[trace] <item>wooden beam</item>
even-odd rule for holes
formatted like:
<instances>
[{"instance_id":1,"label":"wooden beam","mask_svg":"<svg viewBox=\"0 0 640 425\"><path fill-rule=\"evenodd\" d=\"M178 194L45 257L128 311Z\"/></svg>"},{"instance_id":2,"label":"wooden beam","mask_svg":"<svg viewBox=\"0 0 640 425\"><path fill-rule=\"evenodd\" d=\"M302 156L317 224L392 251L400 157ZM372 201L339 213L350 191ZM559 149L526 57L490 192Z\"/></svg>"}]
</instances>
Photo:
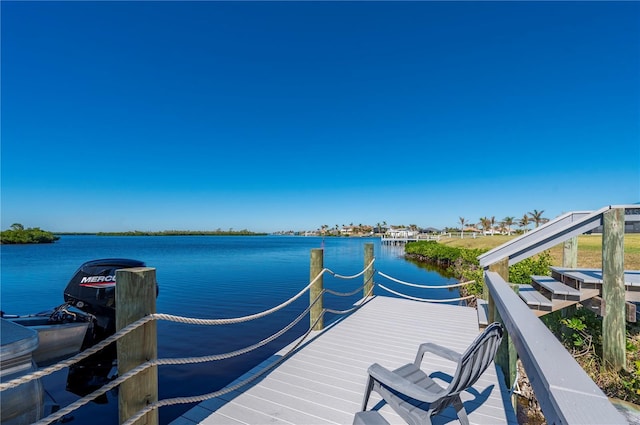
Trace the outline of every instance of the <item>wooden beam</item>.
<instances>
[{"instance_id":1,"label":"wooden beam","mask_svg":"<svg viewBox=\"0 0 640 425\"><path fill-rule=\"evenodd\" d=\"M323 249L311 249L310 272L310 282L317 278L317 279L310 289L310 303L314 302L316 298L320 297L311 308L310 315L310 324L313 330L321 330L324 328L323 321L323 299L322 295L323 289L323 276L320 275L323 269Z\"/></svg>"},{"instance_id":2,"label":"wooden beam","mask_svg":"<svg viewBox=\"0 0 640 425\"><path fill-rule=\"evenodd\" d=\"M564 242L563 247L562 267L567 268L577 268L578 248L578 237L574 236L573 238L569 239ZM562 317L566 318L574 316L576 312L576 304L571 305L566 307L561 310Z\"/></svg>"},{"instance_id":3,"label":"wooden beam","mask_svg":"<svg viewBox=\"0 0 640 425\"><path fill-rule=\"evenodd\" d=\"M604 317L606 314L606 304L602 297L598 296L588 300L582 301L583 306L588 309L592 311L598 315ZM636 323L637 319L636 313L637 309L635 304L629 302L625 302L625 313L626 321L632 323Z\"/></svg>"},{"instance_id":4,"label":"wooden beam","mask_svg":"<svg viewBox=\"0 0 640 425\"><path fill-rule=\"evenodd\" d=\"M116 270L116 331L148 315L156 312L156 274L154 268L141 267ZM118 374L121 376L132 369L148 361L157 359L157 326L156 321L152 320L124 336L117 341ZM158 381L157 366L153 366L123 382L120 386L118 394L119 405L119 424L124 423L132 416L148 405L158 401ZM158 412L155 408L135 422L136 425L158 425Z\"/></svg>"},{"instance_id":5,"label":"wooden beam","mask_svg":"<svg viewBox=\"0 0 640 425\"><path fill-rule=\"evenodd\" d=\"M563 247L563 251L562 266L565 268L577 268L578 248L578 237L574 236L564 242Z\"/></svg>"},{"instance_id":6,"label":"wooden beam","mask_svg":"<svg viewBox=\"0 0 640 425\"><path fill-rule=\"evenodd\" d=\"M364 279L363 298L369 296L373 296L373 285L374 267L372 266L364 272ZM367 268L374 259L374 247L373 243L364 243L364 267Z\"/></svg>"},{"instance_id":7,"label":"wooden beam","mask_svg":"<svg viewBox=\"0 0 640 425\"><path fill-rule=\"evenodd\" d=\"M603 280L602 293L606 308L602 324L603 346L603 360L605 365L613 370L626 369L625 299L624 266L624 208L614 208L603 214L602 274Z\"/></svg>"}]
</instances>

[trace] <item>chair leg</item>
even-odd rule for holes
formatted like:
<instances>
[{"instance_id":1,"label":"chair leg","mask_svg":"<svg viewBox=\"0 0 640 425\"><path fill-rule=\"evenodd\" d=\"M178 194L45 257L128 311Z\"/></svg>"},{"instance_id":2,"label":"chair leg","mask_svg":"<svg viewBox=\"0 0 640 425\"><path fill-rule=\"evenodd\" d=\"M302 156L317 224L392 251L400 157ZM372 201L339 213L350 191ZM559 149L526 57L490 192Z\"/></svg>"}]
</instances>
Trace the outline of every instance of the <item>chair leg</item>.
<instances>
[{"instance_id":1,"label":"chair leg","mask_svg":"<svg viewBox=\"0 0 640 425\"><path fill-rule=\"evenodd\" d=\"M365 392L361 411L366 411L369 398L373 388L374 382L373 378L369 375Z\"/></svg>"},{"instance_id":2,"label":"chair leg","mask_svg":"<svg viewBox=\"0 0 640 425\"><path fill-rule=\"evenodd\" d=\"M462 425L469 425L469 421L467 416L466 411L459 395L454 398L452 403L457 413L459 420Z\"/></svg>"}]
</instances>

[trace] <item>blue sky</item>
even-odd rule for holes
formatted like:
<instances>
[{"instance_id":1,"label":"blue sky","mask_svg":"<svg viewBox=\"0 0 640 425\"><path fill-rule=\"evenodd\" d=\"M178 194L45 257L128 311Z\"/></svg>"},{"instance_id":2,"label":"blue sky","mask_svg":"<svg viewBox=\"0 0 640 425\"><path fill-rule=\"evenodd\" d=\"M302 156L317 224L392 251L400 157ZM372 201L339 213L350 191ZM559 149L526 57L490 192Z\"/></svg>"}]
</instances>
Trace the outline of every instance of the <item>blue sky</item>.
<instances>
[{"instance_id":1,"label":"blue sky","mask_svg":"<svg viewBox=\"0 0 640 425\"><path fill-rule=\"evenodd\" d=\"M568 211L599 209L605 205L633 203L640 201L640 2L10 2L2 1L1 222L3 230L16 222L53 231L102 231L235 228L262 231L315 229L323 225L388 223L438 227L455 226L461 216L474 223L484 216L518 217L537 208L549 219Z\"/></svg>"}]
</instances>

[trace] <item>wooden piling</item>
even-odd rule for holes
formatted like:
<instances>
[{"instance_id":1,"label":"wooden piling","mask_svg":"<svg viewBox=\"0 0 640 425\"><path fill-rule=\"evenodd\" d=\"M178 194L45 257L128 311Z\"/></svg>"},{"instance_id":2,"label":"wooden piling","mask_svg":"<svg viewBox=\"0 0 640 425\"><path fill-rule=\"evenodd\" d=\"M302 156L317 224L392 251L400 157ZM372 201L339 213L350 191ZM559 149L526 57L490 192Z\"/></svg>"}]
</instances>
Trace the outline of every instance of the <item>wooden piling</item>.
<instances>
[{"instance_id":1,"label":"wooden piling","mask_svg":"<svg viewBox=\"0 0 640 425\"><path fill-rule=\"evenodd\" d=\"M148 315L156 312L156 272L154 268L141 267L116 270L116 331ZM157 328L156 321L152 320L119 339L117 345L118 372L120 376L140 365L148 361L157 359ZM118 395L119 403L119 423L122 424L139 411L151 403L158 401L158 384L157 367L153 366L123 382L120 386ZM158 410L152 410L134 423L138 425L158 425Z\"/></svg>"},{"instance_id":2,"label":"wooden piling","mask_svg":"<svg viewBox=\"0 0 640 425\"><path fill-rule=\"evenodd\" d=\"M578 250L578 237L576 236L564 242L563 246L562 267L567 268L577 268ZM576 304L563 308L561 312L562 317L567 318L573 317L576 313Z\"/></svg>"},{"instance_id":3,"label":"wooden piling","mask_svg":"<svg viewBox=\"0 0 640 425\"><path fill-rule=\"evenodd\" d=\"M578 248L578 237L576 236L564 242L563 247L562 267L566 268L577 268Z\"/></svg>"},{"instance_id":4,"label":"wooden piling","mask_svg":"<svg viewBox=\"0 0 640 425\"><path fill-rule=\"evenodd\" d=\"M364 275L364 279L363 298L366 298L368 296L373 296L373 283L374 269L372 265L369 269L365 270ZM374 259L374 247L373 243L364 243L364 267L369 266Z\"/></svg>"},{"instance_id":5,"label":"wooden piling","mask_svg":"<svg viewBox=\"0 0 640 425\"><path fill-rule=\"evenodd\" d=\"M313 330L321 330L324 328L323 321L323 299L322 295L323 289L323 276L320 276L324 267L323 264L323 249L311 249L310 272L310 281L313 281L318 277L314 284L310 287L310 303L313 303L316 298L320 297L311 308L310 313L310 324Z\"/></svg>"},{"instance_id":6,"label":"wooden piling","mask_svg":"<svg viewBox=\"0 0 640 425\"><path fill-rule=\"evenodd\" d=\"M603 352L603 360L605 365L613 370L618 370L626 367L625 300L624 267L624 208L615 208L603 213L602 274L603 278L602 293L606 308L602 324Z\"/></svg>"}]
</instances>

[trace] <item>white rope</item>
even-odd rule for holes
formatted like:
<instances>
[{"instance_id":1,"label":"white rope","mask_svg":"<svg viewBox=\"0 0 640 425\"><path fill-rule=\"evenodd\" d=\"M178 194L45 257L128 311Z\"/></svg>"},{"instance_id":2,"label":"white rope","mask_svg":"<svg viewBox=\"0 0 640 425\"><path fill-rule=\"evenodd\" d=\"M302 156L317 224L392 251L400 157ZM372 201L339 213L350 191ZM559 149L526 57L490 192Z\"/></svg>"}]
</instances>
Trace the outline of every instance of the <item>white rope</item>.
<instances>
[{"instance_id":1,"label":"white rope","mask_svg":"<svg viewBox=\"0 0 640 425\"><path fill-rule=\"evenodd\" d=\"M140 365L79 400L47 417L40 420L37 425L49 424L58 420L119 385L126 380L151 367L163 365L176 365L191 364L221 360L237 356L254 350L276 339L297 324L309 311L314 304L320 299L320 294L310 305L309 307L287 326L275 334L258 343L240 350L224 354L198 357L165 359L159 359L148 361ZM188 400L183 403L188 403Z\"/></svg>"},{"instance_id":2,"label":"white rope","mask_svg":"<svg viewBox=\"0 0 640 425\"><path fill-rule=\"evenodd\" d=\"M362 271L355 275L349 276L341 275L334 272L329 269L325 269L330 273L334 276L334 277L344 279L353 279L361 276L368 270L372 267L375 261L375 257Z\"/></svg>"},{"instance_id":3,"label":"white rope","mask_svg":"<svg viewBox=\"0 0 640 425\"><path fill-rule=\"evenodd\" d=\"M446 289L459 287L467 285L475 282L474 280L470 281L462 282L456 284L446 285L435 286L429 285L421 285L403 281L392 277L382 272L378 271L378 274L388 279L401 284L414 287L425 289Z\"/></svg>"},{"instance_id":4,"label":"white rope","mask_svg":"<svg viewBox=\"0 0 640 425\"><path fill-rule=\"evenodd\" d=\"M475 295L472 295L464 297L449 299L426 299L409 296L392 290L380 284L378 284L379 287L387 291L403 298L424 302L439 303L458 301L469 299L475 297Z\"/></svg>"},{"instance_id":5,"label":"white rope","mask_svg":"<svg viewBox=\"0 0 640 425\"><path fill-rule=\"evenodd\" d=\"M10 389L39 378L49 375L62 369L70 366L96 353L125 335L152 320L163 320L187 324L206 325L221 325L241 323L261 318L280 310L294 302L304 294L325 272L330 270L325 268L304 288L291 298L277 306L259 313L236 318L220 319L207 319L191 318L159 313L150 314L129 325L92 347L64 361L38 371L20 377L4 383L0 383L0 392Z\"/></svg>"},{"instance_id":6,"label":"white rope","mask_svg":"<svg viewBox=\"0 0 640 425\"><path fill-rule=\"evenodd\" d=\"M273 369L289 357L304 341L312 331L315 326L324 315L324 310L306 332L290 350L280 358L275 361L248 378L230 387L226 387L220 390L210 393L198 396L184 397L180 397L158 401L150 404L128 419L123 425L129 425L133 424L147 413L160 407L171 405L200 402L220 396L236 390L255 380Z\"/></svg>"},{"instance_id":7,"label":"white rope","mask_svg":"<svg viewBox=\"0 0 640 425\"><path fill-rule=\"evenodd\" d=\"M348 314L360 308L365 304L363 303L357 305L350 309L344 310L342 310L324 309L324 312L341 315ZM373 286L372 286L367 293L364 298L371 296L373 292ZM362 289L361 287L358 291Z\"/></svg>"},{"instance_id":8,"label":"white rope","mask_svg":"<svg viewBox=\"0 0 640 425\"><path fill-rule=\"evenodd\" d=\"M337 296L346 297L354 295L363 290L364 286L365 285L363 285L351 292L347 293L338 292L333 290L328 289L324 289L324 293L325 292L329 294Z\"/></svg>"},{"instance_id":9,"label":"white rope","mask_svg":"<svg viewBox=\"0 0 640 425\"><path fill-rule=\"evenodd\" d=\"M31 381L51 374L74 364L96 353L125 335L131 332L141 326L154 319L153 315L148 315L132 323L104 340L84 351L64 361L55 364L48 367L6 382L0 384L0 392L10 389Z\"/></svg>"},{"instance_id":10,"label":"white rope","mask_svg":"<svg viewBox=\"0 0 640 425\"><path fill-rule=\"evenodd\" d=\"M58 420L69 414L119 385L128 379L147 369L153 365L152 362L146 362L124 374L84 397L48 416L38 421L33 425L44 425L49 424Z\"/></svg>"},{"instance_id":11,"label":"white rope","mask_svg":"<svg viewBox=\"0 0 640 425\"><path fill-rule=\"evenodd\" d=\"M148 315L127 326L94 346L64 361L22 377L0 384L0 392L53 373L70 366L94 354L141 326L152 320L165 320L180 323L202 325L219 325L241 323L264 317L289 305L302 296L327 271L336 277L346 279L352 279L360 276L373 266L374 258L362 272L352 276L343 276L335 273L329 269L325 268L304 288L293 297L277 306L259 313L237 318L221 319L198 319L158 313ZM220 360L240 355L254 350L274 340L295 326L310 310L325 292L346 296L356 294L362 287L349 294L344 294L324 289L301 315L280 331L261 341L251 346L225 354L197 357L175 359L156 359L142 364L115 379L88 395L36 423L38 425L51 423L60 419L119 385L123 382L150 367L161 365L189 364ZM133 423L149 411L162 406L172 404L198 402L230 392L252 381L274 367L290 355L309 334L313 328L315 323L288 353L276 362L250 378L232 387L203 396L178 398L153 403L128 420L126 424ZM361 307L360 306L345 311L323 310L316 323L328 312L339 314L345 314Z\"/></svg>"},{"instance_id":12,"label":"white rope","mask_svg":"<svg viewBox=\"0 0 640 425\"><path fill-rule=\"evenodd\" d=\"M329 269L323 269L309 284L293 297L277 306L259 313L236 318L214 319L208 319L188 318L179 316L164 314L154 314L153 316L157 319L187 324L206 325L221 325L241 323L261 318L273 313L291 304L303 295L322 275L322 274Z\"/></svg>"},{"instance_id":13,"label":"white rope","mask_svg":"<svg viewBox=\"0 0 640 425\"><path fill-rule=\"evenodd\" d=\"M322 294L319 294L316 298L302 313L286 326L274 334L253 345L234 351L228 353L196 357L178 358L160 359L153 361L154 365L179 365L200 363L223 360L245 354L261 347L276 339L281 336L302 320L311 309L318 301Z\"/></svg>"}]
</instances>

